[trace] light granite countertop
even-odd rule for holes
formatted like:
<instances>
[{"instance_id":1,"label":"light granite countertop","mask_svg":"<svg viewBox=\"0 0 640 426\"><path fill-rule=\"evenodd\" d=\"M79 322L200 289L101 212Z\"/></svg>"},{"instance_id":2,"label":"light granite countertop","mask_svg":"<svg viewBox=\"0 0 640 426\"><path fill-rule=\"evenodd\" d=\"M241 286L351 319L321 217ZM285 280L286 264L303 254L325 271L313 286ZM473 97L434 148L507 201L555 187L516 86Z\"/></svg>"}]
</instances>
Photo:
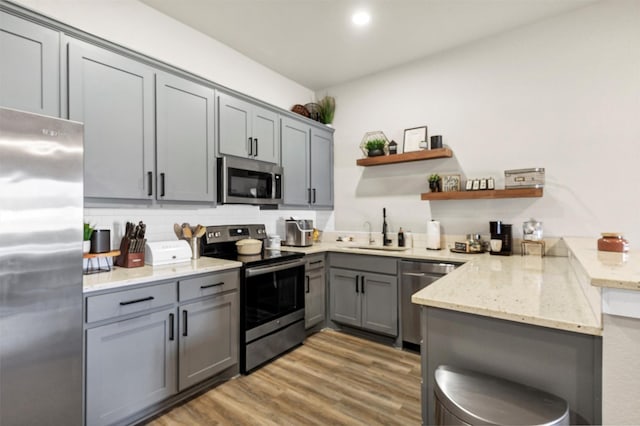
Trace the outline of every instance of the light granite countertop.
<instances>
[{"instance_id":1,"label":"light granite countertop","mask_svg":"<svg viewBox=\"0 0 640 426\"><path fill-rule=\"evenodd\" d=\"M631 290L640 290L640 250L631 250L626 253L605 252L597 250L597 239L591 238L569 238L565 237L564 240L570 252L578 261L584 270L591 285L606 288L613 288Z\"/></svg>"},{"instance_id":2,"label":"light granite countertop","mask_svg":"<svg viewBox=\"0 0 640 426\"><path fill-rule=\"evenodd\" d=\"M483 254L454 254L447 249L432 251L420 246L401 251L388 251L356 247L361 244L346 242L325 242L306 247L281 247L283 251L294 251L310 254L330 252L373 255L409 259L460 262L464 265L412 296L413 303L576 332L595 335L602 335L601 314L593 309L575 274L567 257L510 256L506 257ZM129 269L116 267L110 272L84 276L84 293L143 283L241 267L240 262L209 258L202 258L198 260L178 264L156 267L147 266ZM570 249L582 253L578 248L583 246L588 254L587 243L568 239L567 243ZM581 264L590 261L587 254L575 254ZM594 272L588 272L589 276L595 278Z\"/></svg>"},{"instance_id":3,"label":"light granite countertop","mask_svg":"<svg viewBox=\"0 0 640 426\"><path fill-rule=\"evenodd\" d=\"M412 302L418 304L547 327L592 335L602 335L601 317L595 313L576 278L566 257L551 257L519 256L499 257L486 254L479 256L413 295Z\"/></svg>"},{"instance_id":4,"label":"light granite countertop","mask_svg":"<svg viewBox=\"0 0 640 426\"><path fill-rule=\"evenodd\" d=\"M85 294L97 291L129 286L150 282L178 278L191 275L220 271L241 267L242 263L235 261L226 260L202 257L200 259L168 265L158 266L153 266L146 265L142 267L132 268L113 267L110 272L103 272L83 276L83 291Z\"/></svg>"}]
</instances>

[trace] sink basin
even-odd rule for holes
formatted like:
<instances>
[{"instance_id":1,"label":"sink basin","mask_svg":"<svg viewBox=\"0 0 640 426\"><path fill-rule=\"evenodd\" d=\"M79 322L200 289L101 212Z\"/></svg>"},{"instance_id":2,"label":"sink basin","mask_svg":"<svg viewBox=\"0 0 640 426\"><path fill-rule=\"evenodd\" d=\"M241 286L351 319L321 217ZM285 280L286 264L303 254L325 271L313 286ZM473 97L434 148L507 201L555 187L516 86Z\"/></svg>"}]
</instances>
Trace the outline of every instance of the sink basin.
<instances>
[{"instance_id":1,"label":"sink basin","mask_svg":"<svg viewBox=\"0 0 640 426\"><path fill-rule=\"evenodd\" d=\"M394 252L398 251L405 251L409 249L408 247L385 246L364 245L361 245L359 246L354 246L348 247L346 248L359 249L373 250L384 251L390 251Z\"/></svg>"}]
</instances>

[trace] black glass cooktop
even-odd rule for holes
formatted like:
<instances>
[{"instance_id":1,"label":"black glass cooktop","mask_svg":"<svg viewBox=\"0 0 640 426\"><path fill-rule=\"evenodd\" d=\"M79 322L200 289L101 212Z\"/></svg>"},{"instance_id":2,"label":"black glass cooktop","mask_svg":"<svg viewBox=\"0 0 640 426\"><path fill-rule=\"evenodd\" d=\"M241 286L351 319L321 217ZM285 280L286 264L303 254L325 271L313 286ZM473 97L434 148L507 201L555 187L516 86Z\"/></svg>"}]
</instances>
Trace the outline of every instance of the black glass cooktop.
<instances>
[{"instance_id":1,"label":"black glass cooktop","mask_svg":"<svg viewBox=\"0 0 640 426\"><path fill-rule=\"evenodd\" d=\"M202 254L205 256L237 261L242 262L245 267L249 267L273 264L301 258L304 257L304 253L265 249L260 254L252 255L239 255L235 252L231 253L216 253Z\"/></svg>"}]
</instances>

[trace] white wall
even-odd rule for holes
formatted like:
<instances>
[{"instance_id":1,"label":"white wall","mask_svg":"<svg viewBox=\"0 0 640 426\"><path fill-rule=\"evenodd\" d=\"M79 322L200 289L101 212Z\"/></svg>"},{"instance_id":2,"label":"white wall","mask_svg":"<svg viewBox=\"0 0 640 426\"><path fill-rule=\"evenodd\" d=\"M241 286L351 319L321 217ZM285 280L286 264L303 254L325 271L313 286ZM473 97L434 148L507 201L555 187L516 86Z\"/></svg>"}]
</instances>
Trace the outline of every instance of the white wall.
<instances>
[{"instance_id":1,"label":"white wall","mask_svg":"<svg viewBox=\"0 0 640 426\"><path fill-rule=\"evenodd\" d=\"M222 85L262 100L287 110L294 104L311 102L314 92L261 65L221 43L135 0L13 0L14 2L57 20L105 39L180 68Z\"/></svg>"},{"instance_id":2,"label":"white wall","mask_svg":"<svg viewBox=\"0 0 640 426\"><path fill-rule=\"evenodd\" d=\"M426 221L432 218L440 220L446 233L461 234L475 232L488 233L488 221L498 219L514 224L514 237L521 235L521 223L531 217L543 221L546 236L598 236L601 231L621 231L636 246L640 245L640 229L638 225L640 168L637 164L640 153L640 1L606 0L588 7L490 38L403 67L328 89L336 97L335 138L335 224L337 229L361 230L366 219L381 229L381 209L386 205L391 229L402 228L425 233ZM503 186L505 169L546 167L546 182L544 198L511 200L420 201L419 194L427 191L426 179L430 173L459 173L473 178L495 176L498 188ZM454 158L364 168L355 166L356 159L363 157L358 147L365 131L383 130L388 138L402 143L404 129L422 125L429 126L429 135L441 134L454 153Z\"/></svg>"}]
</instances>

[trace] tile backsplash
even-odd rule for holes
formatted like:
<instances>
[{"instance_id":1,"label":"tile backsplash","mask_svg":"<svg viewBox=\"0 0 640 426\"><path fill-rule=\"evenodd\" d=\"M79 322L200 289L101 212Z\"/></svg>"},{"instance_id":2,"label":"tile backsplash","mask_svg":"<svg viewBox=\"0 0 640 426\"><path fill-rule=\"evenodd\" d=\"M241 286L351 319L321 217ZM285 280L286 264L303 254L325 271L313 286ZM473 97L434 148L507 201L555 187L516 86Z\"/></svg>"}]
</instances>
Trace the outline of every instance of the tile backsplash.
<instances>
[{"instance_id":1,"label":"tile backsplash","mask_svg":"<svg viewBox=\"0 0 640 426\"><path fill-rule=\"evenodd\" d=\"M96 229L109 229L111 233L111 249L117 249L124 232L126 221L137 223L141 220L147 225L146 232L147 241L163 241L176 239L173 229L174 223L182 224L186 222L192 225L202 224L206 226L214 225L264 223L268 234L278 234L284 239L284 220L290 217L314 220L314 225L321 230L333 226L333 211L295 210L260 210L257 206L239 205L225 205L214 208L157 208L153 209L141 208L85 208L84 213L84 220L94 225Z\"/></svg>"}]
</instances>

